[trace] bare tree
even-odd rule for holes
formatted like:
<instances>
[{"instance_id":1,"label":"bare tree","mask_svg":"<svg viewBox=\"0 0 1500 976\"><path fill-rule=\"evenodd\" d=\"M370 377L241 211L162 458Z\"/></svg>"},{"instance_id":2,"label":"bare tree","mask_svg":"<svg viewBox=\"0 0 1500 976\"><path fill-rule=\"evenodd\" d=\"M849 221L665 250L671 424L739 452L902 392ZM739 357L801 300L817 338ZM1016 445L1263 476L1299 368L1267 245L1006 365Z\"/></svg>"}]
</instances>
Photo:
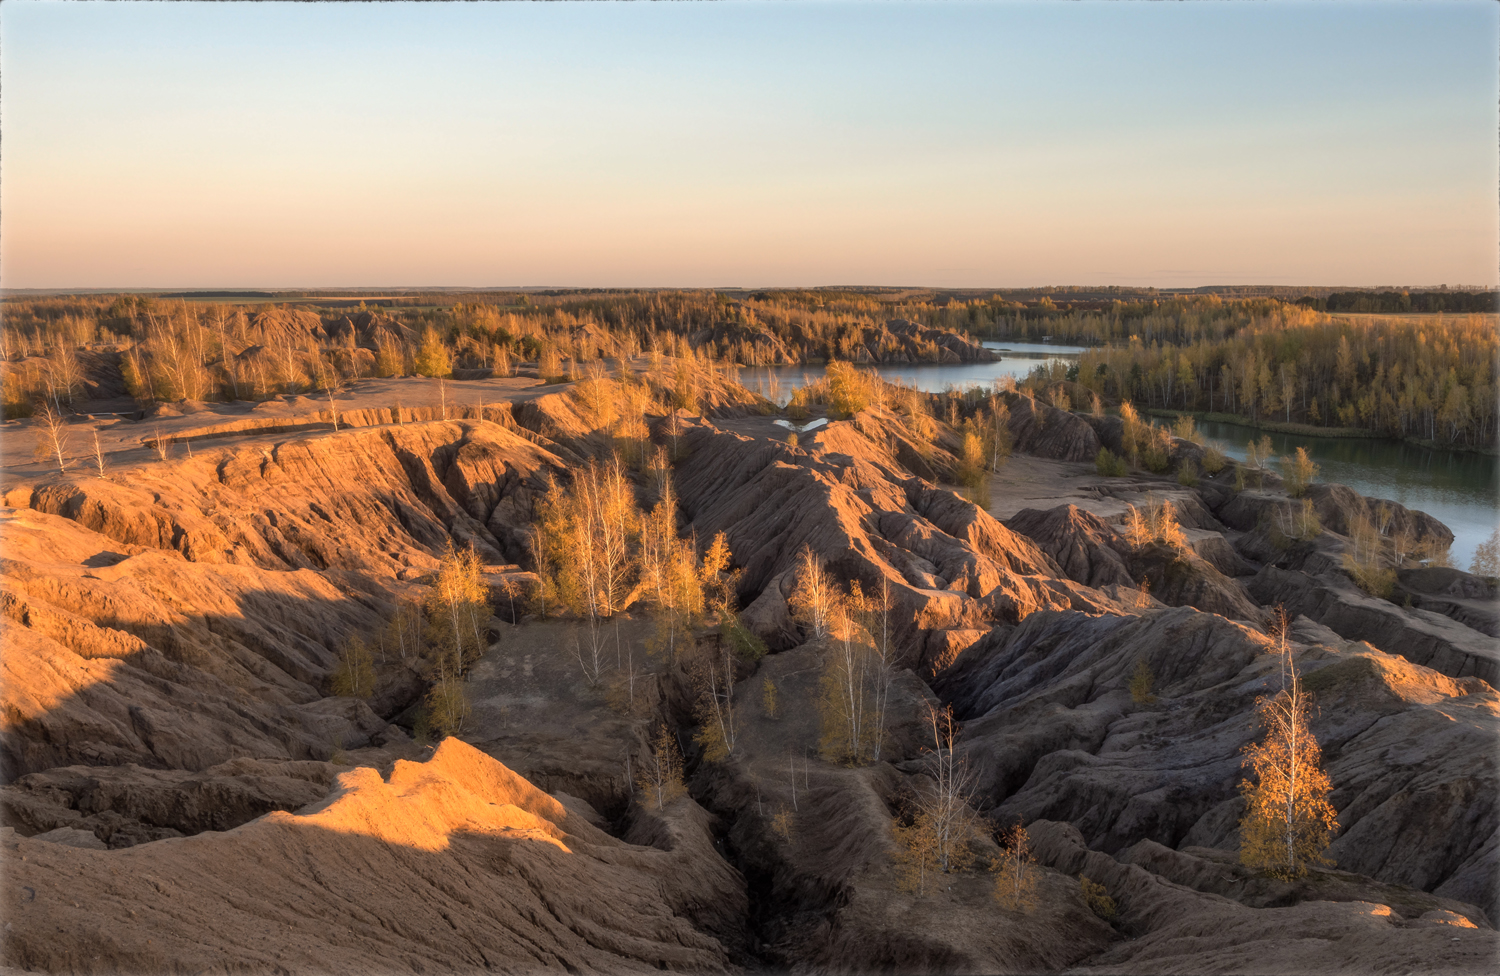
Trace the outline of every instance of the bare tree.
<instances>
[{"instance_id":1,"label":"bare tree","mask_svg":"<svg viewBox=\"0 0 1500 976\"><path fill-rule=\"evenodd\" d=\"M828 637L837 595L833 581L824 567L822 559L808 545L804 545L797 555L796 587L790 601L798 619L809 631L814 639L822 639Z\"/></svg>"},{"instance_id":2,"label":"bare tree","mask_svg":"<svg viewBox=\"0 0 1500 976\"><path fill-rule=\"evenodd\" d=\"M926 764L930 782L921 792L920 804L923 812L930 820L935 842L937 858L944 871L960 870L973 859L967 845L974 834L978 816L973 807L976 775L956 753L958 726L953 717L951 705L940 710L929 707L929 722L934 738L934 748L928 755Z\"/></svg>"},{"instance_id":3,"label":"bare tree","mask_svg":"<svg viewBox=\"0 0 1500 976\"><path fill-rule=\"evenodd\" d=\"M93 457L95 461L98 473L101 478L105 476L105 459L100 440L97 427L92 433L93 451Z\"/></svg>"},{"instance_id":4,"label":"bare tree","mask_svg":"<svg viewBox=\"0 0 1500 976\"><path fill-rule=\"evenodd\" d=\"M855 582L853 607L862 627L869 638L873 658L868 669L873 687L872 702L873 744L872 761L879 763L884 739L885 721L899 653L897 638L891 617L894 602L891 592L889 578L882 576L879 594L866 596Z\"/></svg>"},{"instance_id":5,"label":"bare tree","mask_svg":"<svg viewBox=\"0 0 1500 976\"><path fill-rule=\"evenodd\" d=\"M660 722L649 750L642 754L639 773L636 778L636 786L652 800L656 809L660 810L676 798L687 793L683 780L683 761L674 735L664 722Z\"/></svg>"},{"instance_id":6,"label":"bare tree","mask_svg":"<svg viewBox=\"0 0 1500 976\"><path fill-rule=\"evenodd\" d=\"M319 368L330 407L330 416L335 432L339 432L339 412L334 396L335 390L343 381L336 364L326 368L320 358Z\"/></svg>"},{"instance_id":7,"label":"bare tree","mask_svg":"<svg viewBox=\"0 0 1500 976\"><path fill-rule=\"evenodd\" d=\"M76 354L66 335L59 329L52 337L53 348L48 365L52 388L57 392L53 396L72 402L82 385L82 375Z\"/></svg>"},{"instance_id":8,"label":"bare tree","mask_svg":"<svg viewBox=\"0 0 1500 976\"><path fill-rule=\"evenodd\" d=\"M37 457L54 457L60 473L66 472L66 458L68 435L67 422L55 393L43 399L37 425L38 439L36 450Z\"/></svg>"}]
</instances>

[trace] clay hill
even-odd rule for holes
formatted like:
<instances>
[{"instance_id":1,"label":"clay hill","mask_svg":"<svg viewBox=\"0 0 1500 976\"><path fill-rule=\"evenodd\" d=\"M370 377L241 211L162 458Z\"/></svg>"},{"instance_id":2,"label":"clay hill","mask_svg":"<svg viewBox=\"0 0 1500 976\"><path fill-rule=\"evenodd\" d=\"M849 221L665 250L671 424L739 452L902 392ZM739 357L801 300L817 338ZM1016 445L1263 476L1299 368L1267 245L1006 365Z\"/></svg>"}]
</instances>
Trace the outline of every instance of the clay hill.
<instances>
[{"instance_id":1,"label":"clay hill","mask_svg":"<svg viewBox=\"0 0 1500 976\"><path fill-rule=\"evenodd\" d=\"M65 473L32 456L36 419L7 422L0 535L5 967L32 972L804 971L1249 973L1492 972L1500 946L1497 603L1494 582L1444 567L1394 569L1388 598L1362 591L1343 565L1357 521L1380 514L1403 538L1441 543L1448 530L1427 516L1325 484L1310 489L1321 531L1295 539L1280 530L1294 501L1274 482L1236 492L1233 466L1189 489L1169 474L1101 478L1091 460L1119 431L1023 396L1008 403L1014 457L991 478L988 510L955 489L953 437L924 440L896 413L875 405L789 442L770 405L734 384L705 377L691 408L650 410L636 435L584 386L528 377L366 380L336 393L233 404L167 403L142 416L75 418L78 451ZM546 501L584 465L634 437L672 453L682 536L728 541L741 623L767 646L763 657L729 628L700 627L685 638L700 656L663 657L653 614L635 607L611 620L608 678L591 684L579 669L580 623L514 602L535 577L530 531ZM1280 686L1269 623L1278 603L1291 615L1292 653L1306 679L1338 821L1327 864L1283 882L1238 861L1243 749L1259 735L1254 703ZM474 547L491 595L487 647L464 681L472 709L455 736L431 742L415 718L434 681L431 658L384 649L368 694L335 694L340 651L428 593L448 544ZM835 642L812 633L793 605L802 550L821 555L834 579L889 593L897 662L877 757L850 766L825 757L819 710ZM929 710L950 703L961 725L957 751L975 777L974 865L911 888L894 830L931 782ZM1034 840L1037 904L1023 912L994 899L995 832L1020 821ZM702 739L702 660L723 661L733 678L734 748L709 760ZM661 734L683 750L687 791L658 808L637 782ZM1130 541L1127 512L1171 500L1181 541ZM1085 900L1080 875L1104 887L1114 912ZM267 322L293 335L311 322ZM630 483L649 502L645 468ZM1151 694L1131 690L1144 667Z\"/></svg>"}]
</instances>

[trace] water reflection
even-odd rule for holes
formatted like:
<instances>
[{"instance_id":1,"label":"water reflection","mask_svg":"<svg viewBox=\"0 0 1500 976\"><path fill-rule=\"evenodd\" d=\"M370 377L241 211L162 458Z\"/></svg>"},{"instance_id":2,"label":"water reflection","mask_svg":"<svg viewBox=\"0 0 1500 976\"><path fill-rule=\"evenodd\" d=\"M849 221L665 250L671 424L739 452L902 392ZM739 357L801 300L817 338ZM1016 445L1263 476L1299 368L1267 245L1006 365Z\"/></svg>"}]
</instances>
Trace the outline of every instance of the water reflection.
<instances>
[{"instance_id":1,"label":"water reflection","mask_svg":"<svg viewBox=\"0 0 1500 976\"><path fill-rule=\"evenodd\" d=\"M1386 439L1310 437L1270 433L1276 455L1291 454L1297 446L1305 447L1321 468L1320 481L1342 483L1365 495L1390 499L1438 518L1455 533L1452 555L1455 565L1467 569L1478 544L1489 537L1500 520L1500 459L1468 453L1429 449ZM978 385L987 387L1001 377L1025 378L1037 365L1053 360L1075 362L1084 347L1035 343L984 343L1003 357L990 363L891 365L873 367L884 377L929 392ZM782 401L805 382L823 377L824 366L743 367L740 378L746 386L769 396L779 392ZM1263 432L1238 425L1213 423L1199 425L1207 436L1222 443L1230 455L1243 460L1245 446Z\"/></svg>"},{"instance_id":2,"label":"water reflection","mask_svg":"<svg viewBox=\"0 0 1500 976\"><path fill-rule=\"evenodd\" d=\"M998 379L1008 376L1019 380L1028 376L1035 367L1054 360L1070 363L1077 360L1084 347L1045 343L1017 343L985 342L984 346L1002 356L994 362L935 364L885 365L874 367L884 378L929 392L941 392L950 387L962 389L974 385L989 387ZM765 393L776 388L789 392L823 376L826 368L819 366L783 366L779 367L744 367L741 372L741 382L747 387Z\"/></svg>"},{"instance_id":3,"label":"water reflection","mask_svg":"<svg viewBox=\"0 0 1500 976\"><path fill-rule=\"evenodd\" d=\"M1345 484L1364 495L1390 499L1434 516L1454 530L1453 561L1462 568L1468 568L1476 546L1495 530L1500 502L1500 459L1471 453L1429 449L1408 443L1374 438L1336 438L1267 433L1234 424L1204 423L1198 426L1208 437L1223 444L1227 454L1242 460L1249 441L1268 435L1277 456L1286 456L1302 446L1321 467L1319 481Z\"/></svg>"}]
</instances>

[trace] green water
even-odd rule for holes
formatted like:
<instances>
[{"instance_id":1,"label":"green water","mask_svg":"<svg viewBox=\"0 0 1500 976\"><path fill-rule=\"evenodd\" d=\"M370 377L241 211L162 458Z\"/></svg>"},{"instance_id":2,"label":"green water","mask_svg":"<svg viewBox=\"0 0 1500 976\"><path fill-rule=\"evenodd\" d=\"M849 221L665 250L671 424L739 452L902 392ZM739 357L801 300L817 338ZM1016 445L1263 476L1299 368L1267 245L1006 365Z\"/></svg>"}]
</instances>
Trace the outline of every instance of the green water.
<instances>
[{"instance_id":1,"label":"green water","mask_svg":"<svg viewBox=\"0 0 1500 976\"><path fill-rule=\"evenodd\" d=\"M1222 444L1229 455L1242 460L1249 441L1268 435L1277 456L1286 456L1302 446L1321 468L1318 481L1344 484L1364 495L1392 500L1435 516L1456 534L1452 552L1454 564L1467 570L1476 546L1493 533L1500 518L1500 459L1471 453L1431 449L1388 439L1315 437L1267 432L1233 424L1200 422L1199 428L1207 437Z\"/></svg>"},{"instance_id":2,"label":"green water","mask_svg":"<svg viewBox=\"0 0 1500 976\"><path fill-rule=\"evenodd\" d=\"M1452 556L1455 565L1467 570L1479 543L1489 538L1500 522L1500 459L1471 453L1432 449L1380 438L1329 438L1270 433L1274 451L1281 457L1303 446L1320 466L1319 481L1345 484L1364 495L1392 500L1436 517L1455 533ZM899 365L873 367L883 376L931 392L974 385L989 386L1004 375L1022 379L1037 365L1052 359L1074 360L1082 350L1078 347L1018 343L985 343L1003 357L990 363ZM743 368L741 378L746 386L769 394L772 377L785 393L823 375L823 366ZM1267 434L1256 429L1225 423L1204 423L1199 426L1208 437L1221 443L1229 455L1242 460L1249 441Z\"/></svg>"}]
</instances>

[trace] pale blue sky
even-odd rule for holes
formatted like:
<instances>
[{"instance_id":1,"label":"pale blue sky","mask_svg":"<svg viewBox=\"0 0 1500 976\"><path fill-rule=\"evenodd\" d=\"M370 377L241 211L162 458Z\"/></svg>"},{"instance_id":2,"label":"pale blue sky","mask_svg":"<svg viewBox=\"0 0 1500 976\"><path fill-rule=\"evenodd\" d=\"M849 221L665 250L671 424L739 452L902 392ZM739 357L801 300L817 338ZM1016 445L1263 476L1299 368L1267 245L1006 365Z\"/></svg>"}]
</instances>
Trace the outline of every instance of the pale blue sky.
<instances>
[{"instance_id":1,"label":"pale blue sky","mask_svg":"<svg viewBox=\"0 0 1500 976\"><path fill-rule=\"evenodd\" d=\"M708 285L1141 283L1495 284L1497 280L1497 54L1500 7L1492 3L1108 3L326 4L6 3L0 6L0 282L9 287L392 285Z\"/></svg>"}]
</instances>

